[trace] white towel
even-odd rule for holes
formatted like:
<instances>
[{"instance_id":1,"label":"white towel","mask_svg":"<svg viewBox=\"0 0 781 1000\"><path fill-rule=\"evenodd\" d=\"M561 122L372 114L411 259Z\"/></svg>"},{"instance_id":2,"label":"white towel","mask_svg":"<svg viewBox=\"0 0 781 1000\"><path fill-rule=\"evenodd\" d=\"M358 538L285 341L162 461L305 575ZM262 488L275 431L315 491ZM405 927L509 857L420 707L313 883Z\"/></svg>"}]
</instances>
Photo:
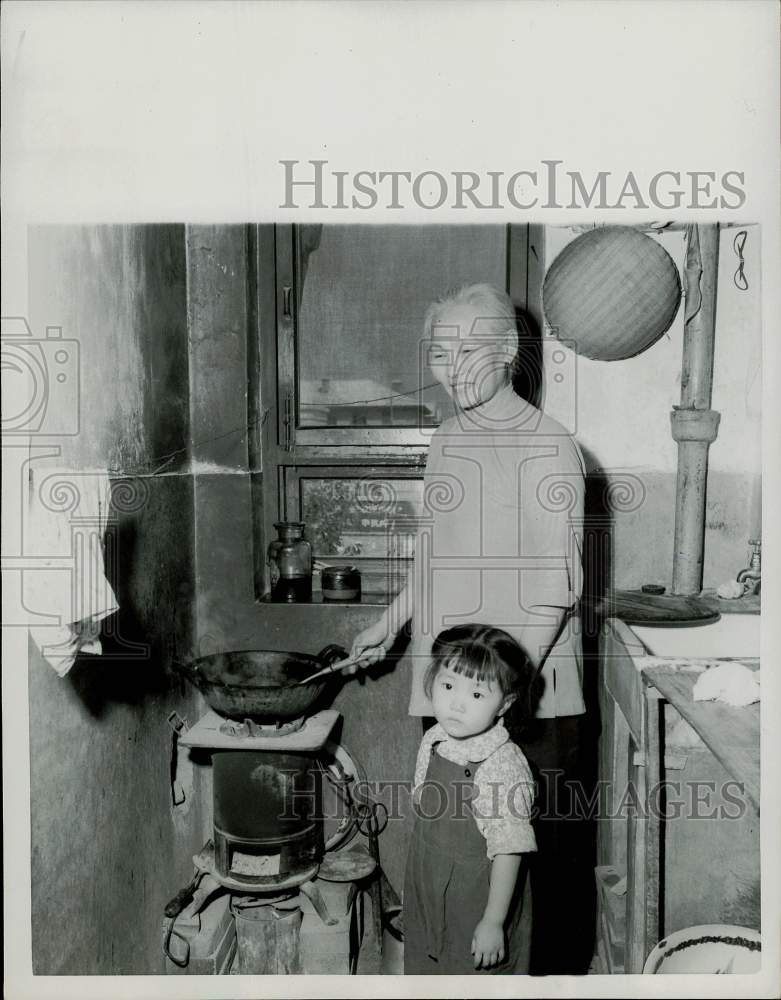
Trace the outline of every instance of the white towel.
<instances>
[{"instance_id":1,"label":"white towel","mask_svg":"<svg viewBox=\"0 0 781 1000\"><path fill-rule=\"evenodd\" d=\"M44 657L61 677L71 669L79 652L100 653L99 622L119 608L115 595L105 576L102 542L109 516L111 487L108 473L103 470L76 471L57 468L33 462L23 525L22 547L27 568L23 571L23 594L30 634Z\"/></svg>"},{"instance_id":2,"label":"white towel","mask_svg":"<svg viewBox=\"0 0 781 1000\"><path fill-rule=\"evenodd\" d=\"M692 696L694 701L720 701L736 707L745 707L760 700L760 679L758 671L754 671L739 661L722 662L699 676L693 688Z\"/></svg>"}]
</instances>

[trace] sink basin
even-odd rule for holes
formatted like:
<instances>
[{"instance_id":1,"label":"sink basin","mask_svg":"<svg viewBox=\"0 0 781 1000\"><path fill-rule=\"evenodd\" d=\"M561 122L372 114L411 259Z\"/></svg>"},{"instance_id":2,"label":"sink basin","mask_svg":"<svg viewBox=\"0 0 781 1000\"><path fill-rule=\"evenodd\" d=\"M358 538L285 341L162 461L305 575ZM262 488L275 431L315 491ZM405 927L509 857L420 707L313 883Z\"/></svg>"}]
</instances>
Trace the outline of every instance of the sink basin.
<instances>
[{"instance_id":1,"label":"sink basin","mask_svg":"<svg viewBox=\"0 0 781 1000\"><path fill-rule=\"evenodd\" d=\"M719 657L756 658L760 657L760 614L729 613L723 615L718 621L697 626L673 627L630 626L631 630L642 643L649 655L677 657L681 656L705 658Z\"/></svg>"}]
</instances>

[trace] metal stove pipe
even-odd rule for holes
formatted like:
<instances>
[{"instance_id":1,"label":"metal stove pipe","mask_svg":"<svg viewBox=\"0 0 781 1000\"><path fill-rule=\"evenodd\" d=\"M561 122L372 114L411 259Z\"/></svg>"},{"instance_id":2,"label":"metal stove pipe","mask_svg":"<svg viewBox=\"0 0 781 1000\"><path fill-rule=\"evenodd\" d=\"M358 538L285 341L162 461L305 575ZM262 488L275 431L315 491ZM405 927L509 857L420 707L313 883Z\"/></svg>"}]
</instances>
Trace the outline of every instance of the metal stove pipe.
<instances>
[{"instance_id":1,"label":"metal stove pipe","mask_svg":"<svg viewBox=\"0 0 781 1000\"><path fill-rule=\"evenodd\" d=\"M671 412L671 434L678 445L678 456L674 540L672 594L689 596L698 594L702 591L706 494L709 445L717 438L720 414L711 408L719 245L719 225L691 225L687 231L687 247L684 273L685 293L685 310L680 405Z\"/></svg>"}]
</instances>

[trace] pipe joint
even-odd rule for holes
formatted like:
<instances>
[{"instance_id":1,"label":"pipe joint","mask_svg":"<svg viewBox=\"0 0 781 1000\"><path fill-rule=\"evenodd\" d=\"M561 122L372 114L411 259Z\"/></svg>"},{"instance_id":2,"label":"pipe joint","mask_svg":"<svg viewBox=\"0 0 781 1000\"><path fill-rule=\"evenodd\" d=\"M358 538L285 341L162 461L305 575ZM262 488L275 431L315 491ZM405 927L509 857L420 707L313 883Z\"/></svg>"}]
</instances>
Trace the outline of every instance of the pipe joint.
<instances>
[{"instance_id":1,"label":"pipe joint","mask_svg":"<svg viewBox=\"0 0 781 1000\"><path fill-rule=\"evenodd\" d=\"M672 437L676 442L687 441L701 442L710 444L716 440L721 414L717 411L674 407L670 415Z\"/></svg>"}]
</instances>

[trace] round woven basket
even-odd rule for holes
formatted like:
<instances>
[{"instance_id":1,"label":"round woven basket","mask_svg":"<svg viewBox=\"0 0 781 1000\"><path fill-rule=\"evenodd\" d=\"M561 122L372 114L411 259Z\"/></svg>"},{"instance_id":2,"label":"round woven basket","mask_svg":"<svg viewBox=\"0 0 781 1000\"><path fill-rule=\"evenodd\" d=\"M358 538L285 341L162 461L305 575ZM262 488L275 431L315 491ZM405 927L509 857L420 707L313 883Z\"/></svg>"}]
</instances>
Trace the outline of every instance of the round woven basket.
<instances>
[{"instance_id":1,"label":"round woven basket","mask_svg":"<svg viewBox=\"0 0 781 1000\"><path fill-rule=\"evenodd\" d=\"M665 249L649 236L630 227L606 226L584 233L565 247L553 262L546 275L543 286L543 311L553 334L579 354L592 359L610 361L628 359L648 349L671 327L681 301L681 284L677 267Z\"/></svg>"}]
</instances>

